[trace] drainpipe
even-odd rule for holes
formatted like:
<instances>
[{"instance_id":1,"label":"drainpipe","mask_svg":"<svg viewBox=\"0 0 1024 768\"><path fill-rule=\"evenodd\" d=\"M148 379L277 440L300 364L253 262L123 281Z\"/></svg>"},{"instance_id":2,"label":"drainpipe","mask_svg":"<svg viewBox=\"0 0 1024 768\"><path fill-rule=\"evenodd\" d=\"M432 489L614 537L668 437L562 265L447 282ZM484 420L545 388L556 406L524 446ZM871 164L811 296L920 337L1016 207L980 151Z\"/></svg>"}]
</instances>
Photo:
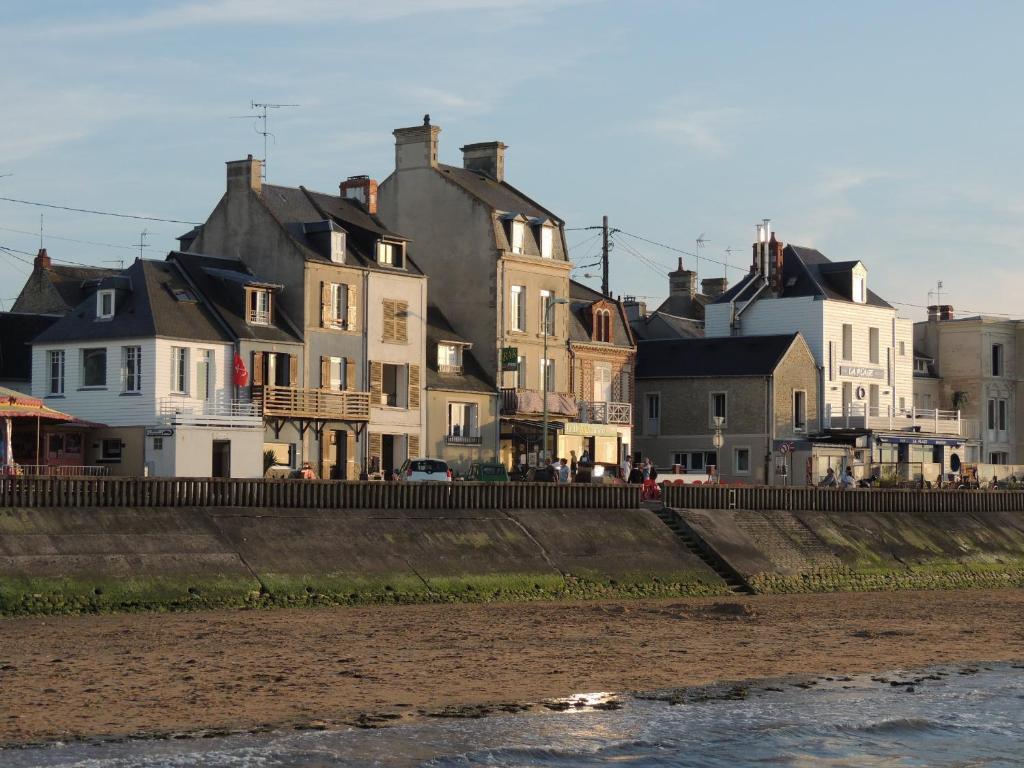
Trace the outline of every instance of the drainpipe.
<instances>
[{"instance_id":1,"label":"drainpipe","mask_svg":"<svg viewBox=\"0 0 1024 768\"><path fill-rule=\"evenodd\" d=\"M754 304L760 295L768 286L767 280L762 277L762 282L756 291L744 305L738 310L736 310L735 303L735 298L730 302L732 318L731 319L731 325L732 335L740 335L738 332L742 315L748 308Z\"/></svg>"},{"instance_id":2,"label":"drainpipe","mask_svg":"<svg viewBox=\"0 0 1024 768\"><path fill-rule=\"evenodd\" d=\"M818 366L818 409L818 431L820 432L824 427L825 403L825 366Z\"/></svg>"},{"instance_id":3,"label":"drainpipe","mask_svg":"<svg viewBox=\"0 0 1024 768\"><path fill-rule=\"evenodd\" d=\"M363 272L363 290L362 322L364 343L362 350L363 392L370 392L369 371L369 359L368 350L370 337L368 325L369 313L369 270ZM369 457L369 435L370 421L368 420L363 431L362 447L360 451L362 468L363 472L368 473L370 468ZM371 403L370 414L373 412Z\"/></svg>"},{"instance_id":4,"label":"drainpipe","mask_svg":"<svg viewBox=\"0 0 1024 768\"><path fill-rule=\"evenodd\" d=\"M503 369L502 351L506 342L505 316L507 311L504 299L505 295L504 287L505 283L505 264L503 256L499 250L497 281L497 295L495 304L498 314L498 321L497 348L495 417L494 422L495 440L494 444L496 461L500 458L502 389ZM516 468L518 459L514 444L512 450L512 467Z\"/></svg>"}]
</instances>

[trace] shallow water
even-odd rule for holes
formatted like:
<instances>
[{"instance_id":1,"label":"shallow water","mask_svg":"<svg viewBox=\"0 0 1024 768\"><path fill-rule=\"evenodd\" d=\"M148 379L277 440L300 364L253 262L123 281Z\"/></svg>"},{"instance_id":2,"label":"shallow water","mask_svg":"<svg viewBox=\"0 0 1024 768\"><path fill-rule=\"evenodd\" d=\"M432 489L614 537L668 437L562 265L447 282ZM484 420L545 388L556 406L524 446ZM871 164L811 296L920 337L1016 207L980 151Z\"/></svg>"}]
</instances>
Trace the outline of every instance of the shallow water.
<instances>
[{"instance_id":1,"label":"shallow water","mask_svg":"<svg viewBox=\"0 0 1024 768\"><path fill-rule=\"evenodd\" d=\"M965 675L961 666L879 676L900 682L936 672L942 679L917 682L912 690L863 676L832 682L820 679L809 689L781 683L781 691L763 691L764 685L753 685L746 699L679 704L624 698L621 710L493 716L475 720L431 720L375 730L297 732L204 739L61 745L0 752L0 767L42 766L68 768L169 768L173 766L200 766L214 768L258 768L340 766L428 766L432 768L491 766L551 768L576 768L582 766L626 766L634 768L673 766L901 766L1024 766L1024 669L1021 665L989 664Z\"/></svg>"}]
</instances>

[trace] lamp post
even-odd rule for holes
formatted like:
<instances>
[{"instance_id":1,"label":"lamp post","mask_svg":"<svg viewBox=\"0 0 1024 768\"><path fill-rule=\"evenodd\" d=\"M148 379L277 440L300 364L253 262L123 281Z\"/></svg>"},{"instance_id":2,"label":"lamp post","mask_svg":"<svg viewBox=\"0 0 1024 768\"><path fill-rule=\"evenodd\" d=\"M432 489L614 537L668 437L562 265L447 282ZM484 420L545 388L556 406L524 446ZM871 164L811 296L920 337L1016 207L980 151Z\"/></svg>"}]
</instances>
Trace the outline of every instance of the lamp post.
<instances>
[{"instance_id":1,"label":"lamp post","mask_svg":"<svg viewBox=\"0 0 1024 768\"><path fill-rule=\"evenodd\" d=\"M719 454L724 443L724 438L721 430L724 418L720 416L715 416L713 420L715 432L712 438L712 443L716 451L716 474L715 483L718 484L720 477L720 458Z\"/></svg>"},{"instance_id":2,"label":"lamp post","mask_svg":"<svg viewBox=\"0 0 1024 768\"><path fill-rule=\"evenodd\" d=\"M551 296L548 301L544 311L543 334L543 356L542 363L543 371L542 388L543 408L542 453L546 460L548 440L548 405L547 401L549 373L550 369L547 356L548 338L548 329L551 322L550 318L553 307L559 304L567 304L567 299Z\"/></svg>"}]
</instances>

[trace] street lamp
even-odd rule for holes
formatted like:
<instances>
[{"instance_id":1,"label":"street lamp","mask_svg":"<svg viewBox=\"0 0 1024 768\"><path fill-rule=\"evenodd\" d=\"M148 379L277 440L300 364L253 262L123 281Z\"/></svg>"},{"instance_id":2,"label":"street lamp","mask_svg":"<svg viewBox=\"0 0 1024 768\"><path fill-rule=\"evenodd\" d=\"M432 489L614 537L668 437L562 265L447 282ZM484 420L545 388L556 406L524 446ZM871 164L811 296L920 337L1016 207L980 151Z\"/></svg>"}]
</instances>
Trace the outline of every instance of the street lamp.
<instances>
[{"instance_id":1,"label":"street lamp","mask_svg":"<svg viewBox=\"0 0 1024 768\"><path fill-rule=\"evenodd\" d=\"M724 442L724 438L721 431L724 420L724 417L718 416L713 417L715 431L712 439L712 443L716 451L716 484L720 478L720 473L719 469L721 460L719 455Z\"/></svg>"},{"instance_id":2,"label":"street lamp","mask_svg":"<svg viewBox=\"0 0 1024 768\"><path fill-rule=\"evenodd\" d=\"M543 378L542 382L543 416L542 446L541 452L546 459L548 440L548 406L547 399L550 368L547 355L548 337L548 329L551 322L551 313L554 306L568 303L567 299L551 296L548 301L544 311L543 334Z\"/></svg>"}]
</instances>

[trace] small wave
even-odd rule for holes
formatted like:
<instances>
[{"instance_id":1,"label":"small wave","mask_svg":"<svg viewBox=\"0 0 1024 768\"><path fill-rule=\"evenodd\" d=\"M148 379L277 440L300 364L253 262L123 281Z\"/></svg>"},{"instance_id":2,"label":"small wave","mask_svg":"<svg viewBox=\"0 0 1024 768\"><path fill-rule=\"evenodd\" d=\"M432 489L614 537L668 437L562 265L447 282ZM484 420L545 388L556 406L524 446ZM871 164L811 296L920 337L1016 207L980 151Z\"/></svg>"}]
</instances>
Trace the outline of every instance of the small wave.
<instances>
[{"instance_id":1,"label":"small wave","mask_svg":"<svg viewBox=\"0 0 1024 768\"><path fill-rule=\"evenodd\" d=\"M917 733L954 730L960 726L923 718L894 718L857 725L844 724L835 726L838 730L851 733L884 734Z\"/></svg>"}]
</instances>

